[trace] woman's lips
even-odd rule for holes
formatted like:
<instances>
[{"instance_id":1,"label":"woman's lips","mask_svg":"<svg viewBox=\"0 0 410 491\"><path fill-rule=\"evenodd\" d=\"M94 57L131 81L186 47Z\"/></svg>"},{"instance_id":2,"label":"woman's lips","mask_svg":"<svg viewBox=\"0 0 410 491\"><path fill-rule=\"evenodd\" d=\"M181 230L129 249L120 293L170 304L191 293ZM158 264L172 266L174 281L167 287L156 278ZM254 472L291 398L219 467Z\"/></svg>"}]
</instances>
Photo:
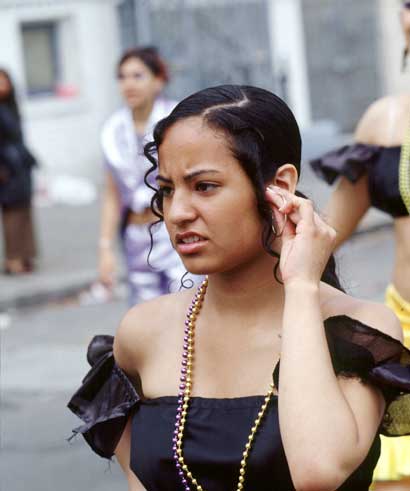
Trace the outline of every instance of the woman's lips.
<instances>
[{"instance_id":1,"label":"woman's lips","mask_svg":"<svg viewBox=\"0 0 410 491\"><path fill-rule=\"evenodd\" d=\"M182 239L177 240L176 248L179 253L183 255L195 254L201 251L205 246L208 240L202 237L198 236L195 241L185 241Z\"/></svg>"},{"instance_id":2,"label":"woman's lips","mask_svg":"<svg viewBox=\"0 0 410 491\"><path fill-rule=\"evenodd\" d=\"M177 246L177 250L180 254L185 255L194 254L199 252L203 249L206 244L207 240L200 240L200 241L189 243L178 243Z\"/></svg>"}]
</instances>

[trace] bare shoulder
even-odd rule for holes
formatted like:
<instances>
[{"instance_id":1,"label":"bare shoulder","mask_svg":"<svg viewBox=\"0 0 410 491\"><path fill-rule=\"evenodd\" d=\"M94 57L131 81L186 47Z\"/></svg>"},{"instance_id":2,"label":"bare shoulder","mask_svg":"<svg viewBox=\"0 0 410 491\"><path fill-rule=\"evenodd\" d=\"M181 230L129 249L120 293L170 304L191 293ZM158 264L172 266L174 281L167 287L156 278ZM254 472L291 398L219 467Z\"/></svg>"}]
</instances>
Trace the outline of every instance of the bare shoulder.
<instances>
[{"instance_id":1,"label":"bare shoulder","mask_svg":"<svg viewBox=\"0 0 410 491\"><path fill-rule=\"evenodd\" d=\"M355 298L326 285L322 290L324 291L322 306L323 316L326 318L337 315L345 315L357 320L402 342L403 342L403 332L399 321L395 314L388 307L383 304L379 303Z\"/></svg>"},{"instance_id":2,"label":"bare shoulder","mask_svg":"<svg viewBox=\"0 0 410 491\"><path fill-rule=\"evenodd\" d=\"M134 375L138 373L139 363L143 363L144 359L149 353L153 346L159 342L166 342L166 337L171 334L175 326L179 326L183 321L185 312L192 297L192 290L185 290L187 291L161 296L135 306L128 311L120 323L115 335L114 344L114 356L117 364L129 375Z\"/></svg>"},{"instance_id":3,"label":"bare shoulder","mask_svg":"<svg viewBox=\"0 0 410 491\"><path fill-rule=\"evenodd\" d=\"M389 116L392 106L398 103L397 96L391 95L380 98L373 102L366 110L359 121L355 131L355 140L360 143L378 145L382 144L382 135L379 134L386 126L386 118Z\"/></svg>"}]
</instances>

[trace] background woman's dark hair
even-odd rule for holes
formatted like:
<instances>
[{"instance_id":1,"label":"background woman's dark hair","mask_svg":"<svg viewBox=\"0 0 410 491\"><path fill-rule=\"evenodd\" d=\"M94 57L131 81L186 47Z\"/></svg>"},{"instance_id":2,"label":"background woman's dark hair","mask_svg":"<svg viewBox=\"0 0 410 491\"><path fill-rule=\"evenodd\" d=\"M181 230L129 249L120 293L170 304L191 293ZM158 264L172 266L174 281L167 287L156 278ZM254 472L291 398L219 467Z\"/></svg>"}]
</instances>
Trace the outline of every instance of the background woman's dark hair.
<instances>
[{"instance_id":1,"label":"background woman's dark hair","mask_svg":"<svg viewBox=\"0 0 410 491\"><path fill-rule=\"evenodd\" d=\"M280 257L271 247L275 235L272 229L273 220L270 206L265 199L266 183L273 179L279 167L287 163L292 163L300 175L301 147L301 138L298 125L292 112L281 99L267 90L250 86L225 85L202 90L186 98L177 105L169 116L158 122L154 129L153 140L145 146L144 152L152 165L145 177L146 183L155 190L151 205L153 211L160 221L163 219L162 196L161 191L150 185L149 175L157 169L157 152L168 129L178 121L195 116L201 116L207 125L226 134L233 155L243 167L253 186L257 200L258 211L263 223L262 243L266 252L275 257ZM342 288L335 272L335 262L332 256L329 261L322 279L328 283L340 289ZM296 192L300 196L305 197L302 193ZM274 275L277 279L277 269Z\"/></svg>"},{"instance_id":2,"label":"background woman's dark hair","mask_svg":"<svg viewBox=\"0 0 410 491\"><path fill-rule=\"evenodd\" d=\"M161 78L165 82L169 82L169 73L167 65L160 55L157 48L153 46L143 46L139 47L135 47L128 50L123 54L118 63L117 70L117 76L120 76L120 70L122 65L127 61L132 58L136 58L142 61L150 70L155 76Z\"/></svg>"},{"instance_id":3,"label":"background woman's dark hair","mask_svg":"<svg viewBox=\"0 0 410 491\"><path fill-rule=\"evenodd\" d=\"M7 79L10 86L10 94L0 100L0 103L7 105L9 109L13 112L20 122L20 114L16 97L15 92L14 85L10 75L6 69L0 68L0 75L4 76Z\"/></svg>"}]
</instances>

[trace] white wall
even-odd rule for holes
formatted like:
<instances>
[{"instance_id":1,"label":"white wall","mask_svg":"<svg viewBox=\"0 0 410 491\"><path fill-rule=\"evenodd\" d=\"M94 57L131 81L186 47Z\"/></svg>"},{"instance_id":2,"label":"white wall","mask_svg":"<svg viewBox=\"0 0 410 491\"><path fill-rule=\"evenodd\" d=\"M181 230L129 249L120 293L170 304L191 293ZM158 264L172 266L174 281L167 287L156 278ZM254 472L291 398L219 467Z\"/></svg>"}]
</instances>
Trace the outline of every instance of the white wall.
<instances>
[{"instance_id":1,"label":"white wall","mask_svg":"<svg viewBox=\"0 0 410 491\"><path fill-rule=\"evenodd\" d=\"M379 0L379 16L380 44L379 49L381 60L380 66L382 70L383 84L383 91L387 94L405 91L409 91L410 83L410 56L407 61L407 69L403 74L401 71L402 55L404 44L404 39L399 20L400 3L390 0Z\"/></svg>"},{"instance_id":2,"label":"white wall","mask_svg":"<svg viewBox=\"0 0 410 491\"><path fill-rule=\"evenodd\" d=\"M25 124L27 142L38 157L44 170L54 174L66 173L91 177L96 177L101 173L100 164L99 133L102 122L118 104L118 98L114 73L114 69L119 53L119 39L116 14L116 0L50 1L20 1L14 2L6 2L0 5L0 65L9 69L18 87ZM26 96L25 91L25 80L20 23L29 21L61 21L62 33L61 40L62 58L62 70L65 84L76 93L71 96Z\"/></svg>"}]
</instances>

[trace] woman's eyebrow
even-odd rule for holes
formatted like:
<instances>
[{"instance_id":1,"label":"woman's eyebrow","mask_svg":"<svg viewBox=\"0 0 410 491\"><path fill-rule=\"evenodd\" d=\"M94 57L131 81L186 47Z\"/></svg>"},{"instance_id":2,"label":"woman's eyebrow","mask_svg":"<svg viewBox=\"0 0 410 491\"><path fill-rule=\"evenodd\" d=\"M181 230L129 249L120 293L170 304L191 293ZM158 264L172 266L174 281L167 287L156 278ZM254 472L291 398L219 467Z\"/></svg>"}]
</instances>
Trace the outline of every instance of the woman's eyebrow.
<instances>
[{"instance_id":1,"label":"woman's eyebrow","mask_svg":"<svg viewBox=\"0 0 410 491\"><path fill-rule=\"evenodd\" d=\"M203 169L195 171L194 171L185 175L183 179L186 181L189 181L198 176L203 174L207 174L211 173L213 174L220 173L220 171L213 169ZM157 181L162 181L168 183L172 183L172 180L163 176L159 174L158 174L156 178Z\"/></svg>"}]
</instances>

